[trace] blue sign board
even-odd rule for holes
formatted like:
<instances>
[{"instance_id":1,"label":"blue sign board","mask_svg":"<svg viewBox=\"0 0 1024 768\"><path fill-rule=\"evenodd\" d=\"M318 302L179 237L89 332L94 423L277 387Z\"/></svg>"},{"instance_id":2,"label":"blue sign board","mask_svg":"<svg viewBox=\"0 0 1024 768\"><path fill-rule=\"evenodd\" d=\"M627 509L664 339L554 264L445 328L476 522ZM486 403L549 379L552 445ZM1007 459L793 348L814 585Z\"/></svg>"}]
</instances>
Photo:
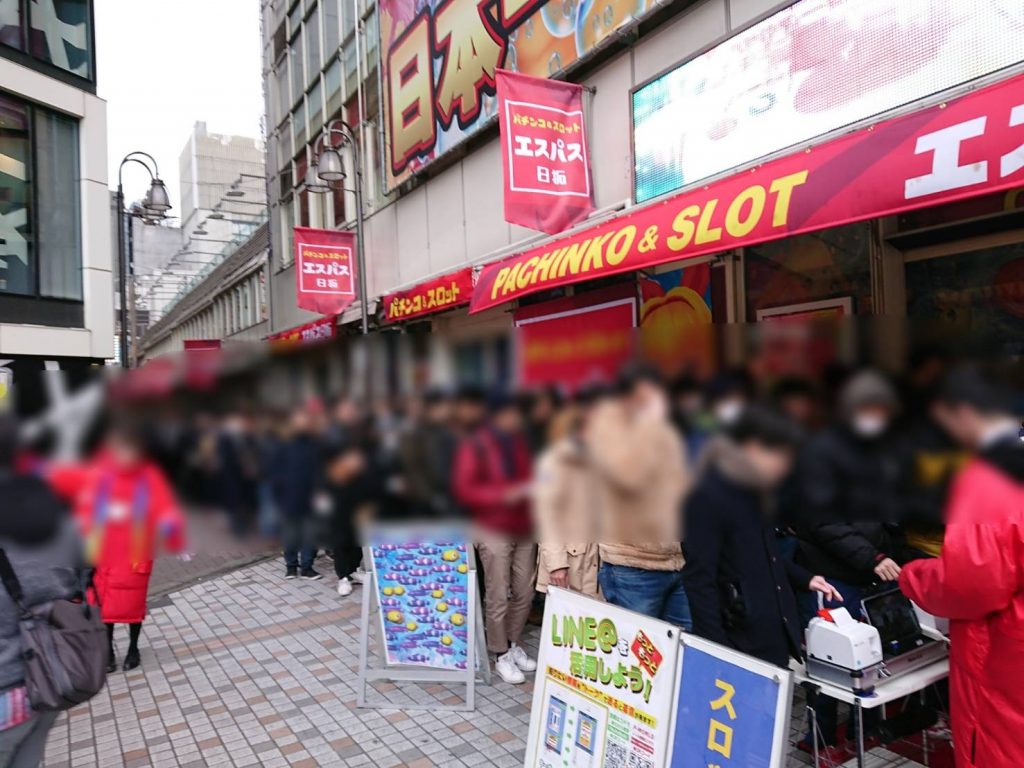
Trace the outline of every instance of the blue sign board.
<instances>
[{"instance_id":1,"label":"blue sign board","mask_svg":"<svg viewBox=\"0 0 1024 768\"><path fill-rule=\"evenodd\" d=\"M671 768L767 768L771 765L781 682L684 642Z\"/></svg>"}]
</instances>

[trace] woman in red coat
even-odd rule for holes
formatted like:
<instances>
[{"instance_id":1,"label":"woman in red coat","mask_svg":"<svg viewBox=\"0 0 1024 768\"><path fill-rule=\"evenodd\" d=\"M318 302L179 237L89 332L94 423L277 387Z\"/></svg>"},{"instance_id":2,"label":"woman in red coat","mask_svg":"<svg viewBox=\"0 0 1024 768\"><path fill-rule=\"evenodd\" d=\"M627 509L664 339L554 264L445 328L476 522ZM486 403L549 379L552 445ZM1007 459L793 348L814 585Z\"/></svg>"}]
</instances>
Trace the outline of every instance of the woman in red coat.
<instances>
[{"instance_id":1,"label":"woman in red coat","mask_svg":"<svg viewBox=\"0 0 1024 768\"><path fill-rule=\"evenodd\" d=\"M103 619L107 626L110 649L109 672L117 670L112 638L115 624L129 624L130 645L122 666L126 672L140 665L138 642L146 612L147 593L158 539L173 553L183 549L183 520L177 508L172 491L161 470L144 456L139 437L129 429L115 428L109 434L104 446L92 461L82 466L55 468L50 477L54 488L71 501L86 544L87 556L96 567L95 585Z\"/></svg>"},{"instance_id":2,"label":"woman in red coat","mask_svg":"<svg viewBox=\"0 0 1024 768\"><path fill-rule=\"evenodd\" d=\"M1009 416L1010 406L1000 404L1001 396L969 369L953 375L935 411L941 422L959 441L977 453L954 481L947 509L947 527L940 557L914 561L903 567L900 577L901 590L927 612L950 619L950 675L951 719L957 768L1018 768L1024 765L1024 616L1024 447L1017 435L1019 422Z\"/></svg>"}]
</instances>

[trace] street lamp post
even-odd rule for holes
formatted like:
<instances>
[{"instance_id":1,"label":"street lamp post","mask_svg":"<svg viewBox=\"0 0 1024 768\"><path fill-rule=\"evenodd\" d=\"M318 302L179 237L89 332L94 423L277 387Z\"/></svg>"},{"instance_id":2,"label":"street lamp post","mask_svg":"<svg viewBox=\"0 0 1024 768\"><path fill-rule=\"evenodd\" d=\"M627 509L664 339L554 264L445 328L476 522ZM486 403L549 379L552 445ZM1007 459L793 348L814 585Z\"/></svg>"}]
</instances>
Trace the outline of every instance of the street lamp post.
<instances>
[{"instance_id":1,"label":"street lamp post","mask_svg":"<svg viewBox=\"0 0 1024 768\"><path fill-rule=\"evenodd\" d=\"M352 148L353 160L354 189L341 188L355 193L356 216L357 266L361 294L360 305L362 334L368 334L368 287L366 277L364 234L364 216L362 194L363 182L359 140L353 128L342 119L335 119L328 123L313 145L314 153L313 162L308 165L305 182L307 189L312 192L321 193L330 191L332 182L342 182L346 177L343 160L335 145L325 143L332 135L339 135L342 139L341 146L348 145ZM315 152L319 145L320 152Z\"/></svg>"},{"instance_id":2,"label":"street lamp post","mask_svg":"<svg viewBox=\"0 0 1024 768\"><path fill-rule=\"evenodd\" d=\"M118 251L120 315L120 350L121 364L123 368L131 367L131 359L129 355L129 325L128 288L132 264L125 245L133 245L131 233L126 232L126 226L136 214L126 211L123 187L123 169L129 163L135 163L145 168L150 177L151 183L143 202L144 220L159 220L172 208L164 182L160 179L156 160L146 152L134 151L128 153L121 161L118 171L118 184L116 196L118 232Z\"/></svg>"}]
</instances>

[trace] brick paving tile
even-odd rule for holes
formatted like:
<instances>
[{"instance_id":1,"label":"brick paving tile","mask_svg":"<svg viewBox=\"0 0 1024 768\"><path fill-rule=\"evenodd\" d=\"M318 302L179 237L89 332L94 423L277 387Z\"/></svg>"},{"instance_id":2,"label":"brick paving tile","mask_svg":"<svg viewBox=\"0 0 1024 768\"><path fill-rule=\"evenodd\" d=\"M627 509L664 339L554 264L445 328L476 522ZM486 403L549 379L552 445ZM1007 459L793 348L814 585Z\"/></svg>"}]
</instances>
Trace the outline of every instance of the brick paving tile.
<instances>
[{"instance_id":1,"label":"brick paving tile","mask_svg":"<svg viewBox=\"0 0 1024 768\"><path fill-rule=\"evenodd\" d=\"M373 700L396 705L391 709L358 709L355 705L361 591L346 599L339 598L328 578L318 582L285 581L277 559L263 561L192 583L153 604L143 632L143 665L137 672L111 674L106 688L90 702L60 717L50 735L44 768L185 767L229 766L312 767L406 766L410 768L523 765L533 685L510 686L500 682L477 688L477 710L472 713L437 711L436 704L461 701L458 688L439 685L378 683L367 693ZM872 751L871 768L906 768L913 765L884 750ZM794 698L793 741L803 736L803 704L800 692ZM810 757L793 749L788 763L791 768L808 766ZM402 702L427 704L427 710L402 710ZM538 630L532 627L526 644L534 649ZM331 564L319 563L318 569L327 574Z\"/></svg>"}]
</instances>

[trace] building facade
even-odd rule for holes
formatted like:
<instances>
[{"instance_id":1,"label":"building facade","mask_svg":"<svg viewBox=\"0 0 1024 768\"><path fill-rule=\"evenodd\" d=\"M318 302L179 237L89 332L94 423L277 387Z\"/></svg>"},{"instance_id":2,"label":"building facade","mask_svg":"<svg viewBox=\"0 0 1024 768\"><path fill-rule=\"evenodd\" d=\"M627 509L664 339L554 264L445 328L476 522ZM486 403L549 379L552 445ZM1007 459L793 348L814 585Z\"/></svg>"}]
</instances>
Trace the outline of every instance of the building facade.
<instances>
[{"instance_id":1,"label":"building facade","mask_svg":"<svg viewBox=\"0 0 1024 768\"><path fill-rule=\"evenodd\" d=\"M429 366L446 378L538 383L543 374L523 373L522 342L510 343L516 323L527 319L536 333L544 317L585 312L616 290L634 298L622 321L667 368L725 365L748 353L746 340L709 339L693 328L722 328L793 316L883 316L978 334L1012 355L1024 321L1015 299L1024 273L1023 176L1012 142L1022 107L985 118L998 126L1000 157L976 158L986 143L974 142L961 162L942 142L981 136L970 121L941 127L945 107L959 100L1005 98L998 89L1024 73L1019 33L1024 29L1024 5L1000 0L901 2L894 0L713 0L620 4L454 1L425 9L408 0L379 5L362 0L263 0L263 29L270 256L271 335L317 319L295 306L293 227L353 228L352 176L325 195L305 188L306 169L322 147L322 127L338 118L354 127L360 147L344 149L349 170L358 161L365 193L366 293L376 329L432 336ZM499 67L582 83L595 212L569 232L553 237L504 221L502 155L495 112L494 73ZM797 211L805 220L791 225L777 205L759 236L758 174L802 157L829 156L844 140L862 154L816 170L837 213ZM501 299L429 313L408 321L388 318L387 297L469 270L479 294L504 277ZM624 247L591 270L566 257L611 232ZM900 187L893 200L865 201L864 177ZM535 279L543 259L559 258L562 278L551 285ZM673 211L643 248L635 232L663 210ZM737 186L734 199L706 199L717 183ZM336 319L340 327L358 319L357 306ZM906 133L926 124L940 127L917 138ZM795 174L772 194L804 184ZM875 129L892 138L888 145L871 138Z\"/></svg>"},{"instance_id":2,"label":"building facade","mask_svg":"<svg viewBox=\"0 0 1024 768\"><path fill-rule=\"evenodd\" d=\"M34 371L53 367L83 369L113 357L114 350L112 256L108 193L105 102L95 95L96 87L92 3L87 0L15 2L0 6L0 365L4 378L29 381ZM32 386L19 387L27 399Z\"/></svg>"}]
</instances>

